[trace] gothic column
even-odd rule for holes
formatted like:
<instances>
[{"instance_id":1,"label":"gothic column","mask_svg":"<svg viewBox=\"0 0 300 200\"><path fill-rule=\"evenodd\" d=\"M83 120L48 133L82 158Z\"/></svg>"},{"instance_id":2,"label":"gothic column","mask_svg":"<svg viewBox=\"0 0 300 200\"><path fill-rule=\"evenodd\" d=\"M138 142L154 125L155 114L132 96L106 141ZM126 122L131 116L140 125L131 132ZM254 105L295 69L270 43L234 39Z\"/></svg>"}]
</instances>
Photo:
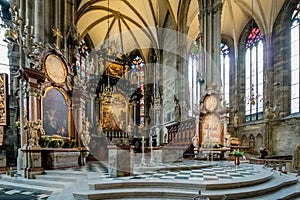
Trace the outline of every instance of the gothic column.
<instances>
[{"instance_id":1,"label":"gothic column","mask_svg":"<svg viewBox=\"0 0 300 200\"><path fill-rule=\"evenodd\" d=\"M34 42L43 42L44 40L44 5L43 6L44 1L42 0L35 0L34 3L34 33L35 39L34 37ZM59 7L61 6L56 6Z\"/></svg>"},{"instance_id":2,"label":"gothic column","mask_svg":"<svg viewBox=\"0 0 300 200\"><path fill-rule=\"evenodd\" d=\"M187 66L186 53L186 39L182 37L178 36L177 47L177 57L176 61L177 73L177 78L175 86L176 86L176 96L179 101L179 103L181 110L180 121L183 121L187 119L187 109L186 111L188 99L188 95L187 91L189 91L187 87L188 85L187 81L185 78L186 71L187 69L186 64Z\"/></svg>"},{"instance_id":3,"label":"gothic column","mask_svg":"<svg viewBox=\"0 0 300 200\"><path fill-rule=\"evenodd\" d=\"M203 42L202 47L204 51L204 63L206 84L207 90L212 91L219 91L221 86L220 65L220 55L221 33L220 29L221 25L221 20L222 0L198 0L199 7L199 11L200 11L199 15L200 33L203 38Z\"/></svg>"}]
</instances>

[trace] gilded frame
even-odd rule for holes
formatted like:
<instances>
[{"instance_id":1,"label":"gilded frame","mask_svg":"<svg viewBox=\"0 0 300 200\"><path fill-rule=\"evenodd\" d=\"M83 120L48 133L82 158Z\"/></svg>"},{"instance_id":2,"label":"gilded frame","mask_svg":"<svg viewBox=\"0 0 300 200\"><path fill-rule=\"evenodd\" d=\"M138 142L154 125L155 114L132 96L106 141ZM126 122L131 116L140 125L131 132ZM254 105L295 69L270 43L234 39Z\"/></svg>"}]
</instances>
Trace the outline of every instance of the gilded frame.
<instances>
[{"instance_id":1,"label":"gilded frame","mask_svg":"<svg viewBox=\"0 0 300 200\"><path fill-rule=\"evenodd\" d=\"M41 106L41 118L43 123L43 127L46 133L46 135L52 136L53 135L59 135L63 137L67 137L70 138L71 136L71 129L72 131L71 122L72 116L71 109L68 96L59 88L55 87L47 87L44 94L42 97ZM52 96L47 99L47 94L51 95ZM56 121L51 121L53 119Z\"/></svg>"},{"instance_id":2,"label":"gilded frame","mask_svg":"<svg viewBox=\"0 0 300 200\"><path fill-rule=\"evenodd\" d=\"M46 73L49 78L49 79L58 84L64 83L66 81L67 73L66 65L65 64L61 57L58 56L54 54L49 54L45 59L45 67Z\"/></svg>"},{"instance_id":3,"label":"gilded frame","mask_svg":"<svg viewBox=\"0 0 300 200\"><path fill-rule=\"evenodd\" d=\"M101 101L101 126L104 131L115 131L126 130L126 126L127 122L126 115L127 115L126 110L127 105L124 96L120 94L113 94L112 97L112 103L107 104L105 101Z\"/></svg>"},{"instance_id":4,"label":"gilded frame","mask_svg":"<svg viewBox=\"0 0 300 200\"><path fill-rule=\"evenodd\" d=\"M7 125L7 75L5 74L0 74L0 127L1 125L3 126Z\"/></svg>"},{"instance_id":5,"label":"gilded frame","mask_svg":"<svg viewBox=\"0 0 300 200\"><path fill-rule=\"evenodd\" d=\"M107 64L106 69L106 75L118 78L122 78L123 74L123 65L122 65L115 63L114 63L111 62Z\"/></svg>"}]
</instances>

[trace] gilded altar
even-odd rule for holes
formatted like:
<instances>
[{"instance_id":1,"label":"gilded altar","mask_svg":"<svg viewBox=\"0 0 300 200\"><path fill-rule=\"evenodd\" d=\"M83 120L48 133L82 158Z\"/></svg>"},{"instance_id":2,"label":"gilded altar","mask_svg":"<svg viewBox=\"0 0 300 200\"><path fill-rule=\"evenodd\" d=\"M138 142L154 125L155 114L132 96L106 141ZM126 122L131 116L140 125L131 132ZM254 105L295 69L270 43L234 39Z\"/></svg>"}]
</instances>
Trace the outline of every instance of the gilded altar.
<instances>
[{"instance_id":1,"label":"gilded altar","mask_svg":"<svg viewBox=\"0 0 300 200\"><path fill-rule=\"evenodd\" d=\"M127 117L126 110L126 101L123 95L119 94L112 94L112 102L108 103L104 101L101 102L101 122L102 130L105 131L125 131L126 129L126 115Z\"/></svg>"}]
</instances>

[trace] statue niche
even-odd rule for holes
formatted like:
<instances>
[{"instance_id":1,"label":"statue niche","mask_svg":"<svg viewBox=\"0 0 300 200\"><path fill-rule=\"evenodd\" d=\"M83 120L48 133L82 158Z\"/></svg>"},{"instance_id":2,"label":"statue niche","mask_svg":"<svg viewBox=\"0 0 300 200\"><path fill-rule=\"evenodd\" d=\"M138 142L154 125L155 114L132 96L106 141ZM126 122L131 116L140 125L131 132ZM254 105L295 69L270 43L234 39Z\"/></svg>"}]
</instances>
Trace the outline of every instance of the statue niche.
<instances>
[{"instance_id":1,"label":"statue niche","mask_svg":"<svg viewBox=\"0 0 300 200\"><path fill-rule=\"evenodd\" d=\"M55 135L59 135L63 137L67 137L69 131L68 127L69 117L69 110L64 96L59 90L55 88L52 88L47 90L44 97L42 101L43 126L46 134L51 136L57 134Z\"/></svg>"}]
</instances>

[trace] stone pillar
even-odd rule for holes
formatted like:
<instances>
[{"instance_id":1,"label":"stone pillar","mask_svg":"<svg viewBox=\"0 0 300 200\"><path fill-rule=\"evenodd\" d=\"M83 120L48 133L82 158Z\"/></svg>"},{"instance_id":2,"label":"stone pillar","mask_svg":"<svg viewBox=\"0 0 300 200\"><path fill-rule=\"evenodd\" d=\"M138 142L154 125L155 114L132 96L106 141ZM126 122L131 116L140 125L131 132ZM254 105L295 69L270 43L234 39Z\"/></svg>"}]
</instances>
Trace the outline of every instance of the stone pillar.
<instances>
[{"instance_id":1,"label":"stone pillar","mask_svg":"<svg viewBox=\"0 0 300 200\"><path fill-rule=\"evenodd\" d=\"M38 108L39 110L38 103L38 97L40 93L39 94L39 89L31 87L29 88L28 101L29 101L28 104L29 111L28 112L29 116L28 117L29 121L35 121L39 118L38 113Z\"/></svg>"},{"instance_id":2,"label":"stone pillar","mask_svg":"<svg viewBox=\"0 0 300 200\"><path fill-rule=\"evenodd\" d=\"M95 109L94 107L95 111L95 117L98 122L100 119L100 105L101 101L100 101L99 97L96 97L95 100Z\"/></svg>"},{"instance_id":3,"label":"stone pillar","mask_svg":"<svg viewBox=\"0 0 300 200\"><path fill-rule=\"evenodd\" d=\"M6 161L6 150L1 150L0 153L0 174L2 173L6 173L8 169L7 170Z\"/></svg>"},{"instance_id":4,"label":"stone pillar","mask_svg":"<svg viewBox=\"0 0 300 200\"><path fill-rule=\"evenodd\" d=\"M44 40L44 4L43 6L44 1L42 0L35 0L34 3L34 33L35 39L34 37L34 42L43 42ZM61 6L56 6L59 7Z\"/></svg>"},{"instance_id":5,"label":"stone pillar","mask_svg":"<svg viewBox=\"0 0 300 200\"><path fill-rule=\"evenodd\" d=\"M296 147L298 148L294 151L293 160L293 167L292 171L295 170L299 171L298 172L298 175L300 175L300 145L299 143Z\"/></svg>"},{"instance_id":6,"label":"stone pillar","mask_svg":"<svg viewBox=\"0 0 300 200\"><path fill-rule=\"evenodd\" d=\"M186 54L187 50L186 49L186 39L182 37L179 37L177 43L177 58L176 62L177 68L177 73L176 94L177 98L178 98L181 109L180 121L183 121L187 119L187 110L188 94L187 92L189 91L187 86L188 86L187 80L185 78L185 74L187 74L187 69L186 64L187 66Z\"/></svg>"},{"instance_id":7,"label":"stone pillar","mask_svg":"<svg viewBox=\"0 0 300 200\"><path fill-rule=\"evenodd\" d=\"M134 146L130 146L119 148L118 146L114 145L108 145L108 153L109 157L108 164L108 170L110 177L120 177L129 176L133 175L134 169L134 162L133 157L134 151L133 153Z\"/></svg>"},{"instance_id":8,"label":"stone pillar","mask_svg":"<svg viewBox=\"0 0 300 200\"><path fill-rule=\"evenodd\" d=\"M129 123L132 123L132 125L134 120L133 117L134 119L134 115L133 112L134 114L133 107L133 103L129 103L129 121L128 119ZM131 117L132 119L133 120L130 119Z\"/></svg>"},{"instance_id":9,"label":"stone pillar","mask_svg":"<svg viewBox=\"0 0 300 200\"><path fill-rule=\"evenodd\" d=\"M80 105L78 105L78 107L76 111L77 111L77 116L76 118L77 122L76 127L77 125L77 132L76 139L78 142L78 147L81 147L80 140L80 134L82 133L83 129L82 122L83 124L82 113L82 106Z\"/></svg>"},{"instance_id":10,"label":"stone pillar","mask_svg":"<svg viewBox=\"0 0 300 200\"><path fill-rule=\"evenodd\" d=\"M221 86L220 65L220 55L221 33L220 29L221 25L221 20L222 0L198 0L199 8L200 14L199 12L200 35L203 36L203 42L202 47L204 51L204 57L203 55L204 60L205 74L206 84L207 90L212 90L219 91Z\"/></svg>"}]
</instances>

